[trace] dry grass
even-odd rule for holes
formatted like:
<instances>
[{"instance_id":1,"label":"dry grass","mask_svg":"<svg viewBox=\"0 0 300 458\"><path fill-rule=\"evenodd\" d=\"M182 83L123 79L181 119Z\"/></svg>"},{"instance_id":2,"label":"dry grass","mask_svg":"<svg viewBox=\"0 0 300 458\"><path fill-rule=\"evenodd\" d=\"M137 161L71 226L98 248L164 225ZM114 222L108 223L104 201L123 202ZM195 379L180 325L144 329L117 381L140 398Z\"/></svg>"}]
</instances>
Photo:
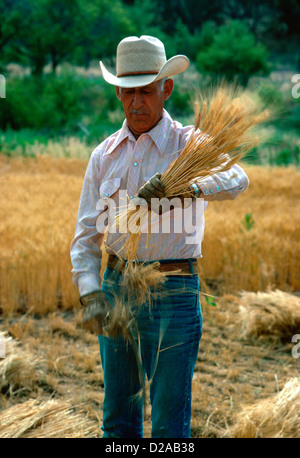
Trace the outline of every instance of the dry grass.
<instances>
[{"instance_id":1,"label":"dry grass","mask_svg":"<svg viewBox=\"0 0 300 458\"><path fill-rule=\"evenodd\" d=\"M282 291L276 290L277 291L261 292L256 293L250 292L242 292L240 296L240 302L239 323L241 327L240 334L242 338L258 338L275 342L290 342L291 336L300 331L300 298Z\"/></svg>"},{"instance_id":2,"label":"dry grass","mask_svg":"<svg viewBox=\"0 0 300 458\"><path fill-rule=\"evenodd\" d=\"M72 401L68 400L64 401L52 400L41 402L34 400L29 400L21 404L11 407L0 413L0 438L68 438L97 437L97 425L87 417L86 413L82 408L75 406Z\"/></svg>"},{"instance_id":3,"label":"dry grass","mask_svg":"<svg viewBox=\"0 0 300 458\"><path fill-rule=\"evenodd\" d=\"M5 358L0 360L0 392L6 392L11 396L18 392L29 392L34 389L45 374L45 361L40 357L21 347L20 344L6 333L0 333L1 338L5 338Z\"/></svg>"},{"instance_id":4,"label":"dry grass","mask_svg":"<svg viewBox=\"0 0 300 458\"><path fill-rule=\"evenodd\" d=\"M298 376L287 381L282 390L276 395L260 401L253 405L245 406L236 418L236 424L226 432L226 437L243 438L300 438L300 381Z\"/></svg>"},{"instance_id":5,"label":"dry grass","mask_svg":"<svg viewBox=\"0 0 300 458\"><path fill-rule=\"evenodd\" d=\"M14 354L19 355L30 354L32 359L43 358L43 377L40 366L31 367L31 372L21 378L14 390L0 389L0 422L5 418L11 419L6 431L9 435L16 434L26 425L23 435L58 437L72 437L73 432L67 429L70 419L79 412L81 424L76 432L81 437L89 437L92 428L97 437L101 436L102 409L104 394L103 374L100 362L100 355L97 337L85 332L80 325L80 313L65 311L40 318L16 316L0 321L0 329L10 334L19 330L20 340ZM202 339L200 344L193 382L192 425L192 437L221 437L225 434L231 434L232 428L238 425L238 416L243 410L244 406L252 407L267 399L274 403L278 394L285 386L288 380L299 377L299 360L292 357L291 350L294 344L279 342L271 346L272 340L268 341L254 338L244 340L236 331L236 323L240 316L240 296L226 295L215 299L216 306L212 307L205 300L205 296L201 296L204 322ZM144 423L145 437L150 437L151 423L149 404ZM282 433L285 437L289 437L292 430L284 429ZM56 402L50 410L49 398ZM273 421L275 435L279 430ZM292 407L289 403L288 411L292 413ZM65 429L62 423L62 419L66 420ZM32 382L30 387L28 375ZM40 415L37 411L42 407ZM290 392L291 397L293 392L291 387Z\"/></svg>"}]
</instances>

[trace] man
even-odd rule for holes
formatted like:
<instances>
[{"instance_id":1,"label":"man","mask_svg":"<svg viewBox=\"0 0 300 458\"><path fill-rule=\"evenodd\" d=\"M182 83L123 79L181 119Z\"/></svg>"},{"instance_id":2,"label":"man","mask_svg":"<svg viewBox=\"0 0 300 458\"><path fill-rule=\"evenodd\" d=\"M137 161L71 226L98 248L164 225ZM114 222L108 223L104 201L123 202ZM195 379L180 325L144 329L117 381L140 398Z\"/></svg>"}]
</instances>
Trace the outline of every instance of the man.
<instances>
[{"instance_id":1,"label":"man","mask_svg":"<svg viewBox=\"0 0 300 458\"><path fill-rule=\"evenodd\" d=\"M101 335L102 327L116 294L121 294L122 266L115 255L121 249L120 234L108 230L106 249L109 255L101 289L100 284L101 252L99 247L103 240L103 232L99 220L105 209L105 203L114 202L119 207L122 190L130 199L136 196L146 200L151 209L151 199L164 197L164 190L159 177L184 147L192 131L192 126L184 127L178 122L172 120L164 108L164 102L172 95L173 81L170 77L183 72L188 68L189 61L187 57L180 55L167 60L163 43L154 37L143 36L126 38L118 44L116 61L117 75L111 74L100 61L104 80L116 87L116 95L122 104L126 118L121 129L101 143L92 153L87 169L83 185L78 213L75 237L71 246L74 282L79 289L81 303L90 310L96 309L101 358L104 373L105 395L103 407L103 437L143 437L143 401L136 395L141 387L134 350L122 337L112 338ZM140 337L140 349L144 372L150 381L150 397L152 409L152 437L161 438L190 437L192 379L202 332L202 315L199 300L199 279L197 273L197 259L201 257L201 243L204 227L204 217L191 235L195 237L187 244L186 229L179 232L174 229L174 225L183 214L171 208L157 217L162 220L167 217L172 222L170 231L142 234L137 251L138 261L159 261L161 271L177 271L167 276L162 295L154 299L151 308L145 306L140 309L137 320ZM248 178L240 166L235 165L229 171L216 174L199 184L191 184L191 190L194 194L192 209L197 204L198 198L204 198L206 206L208 200L233 199L248 187Z\"/></svg>"}]
</instances>

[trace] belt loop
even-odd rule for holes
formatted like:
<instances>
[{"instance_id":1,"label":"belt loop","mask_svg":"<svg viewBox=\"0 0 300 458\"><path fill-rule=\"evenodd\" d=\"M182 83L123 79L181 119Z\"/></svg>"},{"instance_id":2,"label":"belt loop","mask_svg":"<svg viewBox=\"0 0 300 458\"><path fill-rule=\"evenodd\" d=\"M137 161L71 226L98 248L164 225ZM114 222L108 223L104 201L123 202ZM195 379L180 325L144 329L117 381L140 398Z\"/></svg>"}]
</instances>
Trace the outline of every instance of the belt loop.
<instances>
[{"instance_id":1,"label":"belt loop","mask_svg":"<svg viewBox=\"0 0 300 458\"><path fill-rule=\"evenodd\" d=\"M190 272L193 276L194 272L193 267L193 261L191 258L188 260L189 264L189 268Z\"/></svg>"}]
</instances>

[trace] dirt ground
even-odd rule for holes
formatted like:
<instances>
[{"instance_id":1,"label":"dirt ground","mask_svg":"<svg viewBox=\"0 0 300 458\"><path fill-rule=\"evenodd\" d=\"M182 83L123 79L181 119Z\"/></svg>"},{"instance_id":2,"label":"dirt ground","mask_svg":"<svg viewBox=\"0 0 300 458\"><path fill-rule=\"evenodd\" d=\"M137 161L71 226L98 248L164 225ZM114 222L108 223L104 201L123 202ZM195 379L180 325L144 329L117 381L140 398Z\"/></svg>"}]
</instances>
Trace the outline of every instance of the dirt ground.
<instances>
[{"instance_id":1,"label":"dirt ground","mask_svg":"<svg viewBox=\"0 0 300 458\"><path fill-rule=\"evenodd\" d=\"M263 340L242 340L239 331L239 296L228 295L217 298L215 306L207 303L204 296L201 299L204 320L202 337L193 382L192 438L221 437L235 421L236 415L244 405L252 404L256 401L275 395L282 389L287 379L298 376L300 372L299 360L292 357L291 351L293 344L289 342L277 344ZM97 337L90 334L81 328L81 313L79 309L73 311L60 311L44 316L30 315L4 317L0 318L0 331L8 331L9 335L20 342L20 348L36 356L41 357L41 366L33 384L24 378L13 386L2 387L0 398L0 414L12 406L33 399L44 401L51 399L71 401L72 405L83 407L88 417L94 424L96 437L101 437L102 406L104 395L104 385ZM148 403L145 415L144 430L145 437L151 437L151 409Z\"/></svg>"}]
</instances>

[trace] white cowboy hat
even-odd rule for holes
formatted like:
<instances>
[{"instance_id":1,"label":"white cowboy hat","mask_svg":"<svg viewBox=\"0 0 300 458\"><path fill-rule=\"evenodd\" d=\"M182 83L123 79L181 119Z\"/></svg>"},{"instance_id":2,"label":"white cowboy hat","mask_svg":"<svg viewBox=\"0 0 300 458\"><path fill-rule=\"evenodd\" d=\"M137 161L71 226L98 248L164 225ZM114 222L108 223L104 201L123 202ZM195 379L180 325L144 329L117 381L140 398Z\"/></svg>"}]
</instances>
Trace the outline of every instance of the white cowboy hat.
<instances>
[{"instance_id":1,"label":"white cowboy hat","mask_svg":"<svg viewBox=\"0 0 300 458\"><path fill-rule=\"evenodd\" d=\"M134 36L123 39L119 44L117 48L116 65L116 77L107 70L102 61L99 62L104 80L110 84L125 88L140 87L145 86L161 79L175 75L183 72L189 67L189 59L183 55L178 55L167 60L164 45L160 40L154 37L144 35L139 38Z\"/></svg>"}]
</instances>

